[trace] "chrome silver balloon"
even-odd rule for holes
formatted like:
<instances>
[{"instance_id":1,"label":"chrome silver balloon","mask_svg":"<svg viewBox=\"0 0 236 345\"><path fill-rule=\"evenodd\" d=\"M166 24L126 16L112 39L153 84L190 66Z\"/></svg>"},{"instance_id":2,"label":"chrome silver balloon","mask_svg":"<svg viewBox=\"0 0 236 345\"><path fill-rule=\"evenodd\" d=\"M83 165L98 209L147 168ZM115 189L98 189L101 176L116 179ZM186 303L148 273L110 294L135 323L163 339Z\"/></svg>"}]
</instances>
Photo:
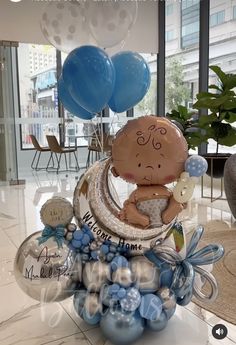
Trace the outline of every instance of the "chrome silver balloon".
<instances>
[{"instance_id":1,"label":"chrome silver balloon","mask_svg":"<svg viewBox=\"0 0 236 345\"><path fill-rule=\"evenodd\" d=\"M88 291L93 292L98 292L104 284L108 283L111 279L110 274L110 268L109 264L103 262L97 261L92 261L86 263L83 270L83 283L88 290Z\"/></svg>"},{"instance_id":2,"label":"chrome silver balloon","mask_svg":"<svg viewBox=\"0 0 236 345\"><path fill-rule=\"evenodd\" d=\"M110 240L130 250L131 255L142 254L145 249L155 246L157 240L161 238L163 240L175 220L169 224L143 230L124 222L119 219L118 215L121 208L117 203L111 193L110 168L110 158L97 162L85 172L78 183L74 193L74 198L73 202L75 215L79 222L85 222L89 225L93 232L94 236L104 240Z\"/></svg>"},{"instance_id":3,"label":"chrome silver balloon","mask_svg":"<svg viewBox=\"0 0 236 345\"><path fill-rule=\"evenodd\" d=\"M22 243L17 252L14 264L14 272L17 283L27 295L39 301L46 302L61 301L72 295L79 280L74 281L73 276L74 275L78 276L77 271L81 270L80 264L76 263L69 248L64 243L62 248L58 248L57 242L52 237L39 246L37 238L41 236L42 232L40 231L31 235Z\"/></svg>"},{"instance_id":4,"label":"chrome silver balloon","mask_svg":"<svg viewBox=\"0 0 236 345\"><path fill-rule=\"evenodd\" d=\"M119 267L112 275L112 279L113 283L115 283L119 284L124 287L129 287L132 283L133 282L131 270L127 267Z\"/></svg>"},{"instance_id":5,"label":"chrome silver balloon","mask_svg":"<svg viewBox=\"0 0 236 345\"><path fill-rule=\"evenodd\" d=\"M169 288L164 287L160 289L159 289L157 293L160 298L161 296L162 302L163 300L163 305L162 305L164 309L170 309L175 308L176 304L176 300L175 295Z\"/></svg>"},{"instance_id":6,"label":"chrome silver balloon","mask_svg":"<svg viewBox=\"0 0 236 345\"><path fill-rule=\"evenodd\" d=\"M93 316L97 313L102 311L102 306L100 302L99 301L99 295L95 293L88 293L86 297L84 307L86 312L89 316Z\"/></svg>"},{"instance_id":7,"label":"chrome silver balloon","mask_svg":"<svg viewBox=\"0 0 236 345\"><path fill-rule=\"evenodd\" d=\"M150 292L148 293L154 292L158 290L160 284L159 280L160 276L159 270L156 266L143 256L137 256L130 259L130 266L135 284L140 290L142 292Z\"/></svg>"}]
</instances>

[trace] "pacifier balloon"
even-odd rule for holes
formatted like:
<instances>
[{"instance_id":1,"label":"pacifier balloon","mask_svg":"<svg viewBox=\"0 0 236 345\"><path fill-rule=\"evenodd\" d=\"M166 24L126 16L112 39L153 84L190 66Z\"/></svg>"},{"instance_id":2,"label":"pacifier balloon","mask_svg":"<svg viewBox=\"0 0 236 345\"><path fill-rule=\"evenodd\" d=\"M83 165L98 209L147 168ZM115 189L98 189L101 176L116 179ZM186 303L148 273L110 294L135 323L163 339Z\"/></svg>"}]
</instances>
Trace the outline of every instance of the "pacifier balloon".
<instances>
[{"instance_id":1,"label":"pacifier balloon","mask_svg":"<svg viewBox=\"0 0 236 345\"><path fill-rule=\"evenodd\" d=\"M203 176L207 170L208 165L206 160L202 157L197 155L195 155L188 158L185 163L185 172L182 173L178 182L174 189L173 194L175 200L180 203L184 203L188 202L191 198L193 194L195 186L197 179L197 177Z\"/></svg>"}]
</instances>

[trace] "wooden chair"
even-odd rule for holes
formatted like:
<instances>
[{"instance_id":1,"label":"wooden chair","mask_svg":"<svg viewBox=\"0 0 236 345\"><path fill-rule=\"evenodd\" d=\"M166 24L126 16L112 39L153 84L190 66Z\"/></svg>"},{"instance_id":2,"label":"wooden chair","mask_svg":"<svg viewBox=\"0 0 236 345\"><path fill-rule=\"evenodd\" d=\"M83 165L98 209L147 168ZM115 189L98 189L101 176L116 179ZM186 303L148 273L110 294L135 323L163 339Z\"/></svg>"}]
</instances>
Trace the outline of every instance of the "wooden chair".
<instances>
[{"instance_id":1,"label":"wooden chair","mask_svg":"<svg viewBox=\"0 0 236 345\"><path fill-rule=\"evenodd\" d=\"M102 140L101 135L93 135L88 146L88 154L87 158L86 167L87 168L97 160L99 160L101 157L102 152L108 155L111 151L112 143L113 136L108 134L104 134L103 137L103 145L102 144ZM102 149L101 145L102 146L103 146L103 151ZM94 158L94 153L95 155L95 161Z\"/></svg>"},{"instance_id":2,"label":"wooden chair","mask_svg":"<svg viewBox=\"0 0 236 345\"><path fill-rule=\"evenodd\" d=\"M49 152L51 151L49 147L41 147L38 142L38 141L34 135L30 135L30 138L34 147L35 151L35 154L32 161L31 166L32 169L37 171L40 170L45 170L48 168L46 167L47 166L38 168L39 160L40 162L41 153L44 152ZM38 153L38 156L37 161L35 166L34 164L35 160L37 156ZM52 158L53 165L54 167L54 161Z\"/></svg>"},{"instance_id":3,"label":"wooden chair","mask_svg":"<svg viewBox=\"0 0 236 345\"><path fill-rule=\"evenodd\" d=\"M63 171L79 171L79 166L76 154L76 149L74 148L62 148L59 144L56 137L53 135L48 135L46 136L48 143L49 147L51 151L51 155L48 163L47 170L48 172L49 170L49 165L52 158L53 160L53 154L55 154L57 162L56 172L58 173L60 169L60 166L62 154L64 154L65 162L66 166L66 170ZM76 164L75 169L70 170L68 167L67 159L66 154L70 154L72 153L74 154L75 162ZM58 157L59 154L59 159Z\"/></svg>"}]
</instances>

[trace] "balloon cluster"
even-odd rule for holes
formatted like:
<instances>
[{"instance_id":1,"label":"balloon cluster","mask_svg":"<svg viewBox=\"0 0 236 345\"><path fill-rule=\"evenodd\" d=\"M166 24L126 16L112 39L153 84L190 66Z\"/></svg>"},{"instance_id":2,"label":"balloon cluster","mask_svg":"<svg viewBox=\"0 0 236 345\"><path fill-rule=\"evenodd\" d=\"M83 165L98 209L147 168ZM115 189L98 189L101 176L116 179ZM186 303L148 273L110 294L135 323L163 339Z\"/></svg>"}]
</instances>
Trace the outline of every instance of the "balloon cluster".
<instances>
[{"instance_id":1,"label":"balloon cluster","mask_svg":"<svg viewBox=\"0 0 236 345\"><path fill-rule=\"evenodd\" d=\"M209 244L198 250L197 247L204 230L199 226L186 246L182 224L176 218L192 195L196 178L204 174L207 168L206 160L198 156L187 157L186 145L180 133L168 120L149 116L130 121L118 134L113 144L112 163L110 158L95 163L80 179L74 193L73 207L65 198L54 197L46 202L41 209L40 214L44 229L29 236L19 248L15 259L14 268L16 280L24 292L36 300L46 302L61 301L68 297L73 296L74 307L78 315L91 325L99 325L105 336L116 345L127 345L138 339L146 328L157 332L164 329L175 312L176 306L185 306L190 302L193 296L203 302L215 301L218 291L217 283L213 275L201 266L212 264L222 258L224 250L221 245ZM108 175L112 167L114 174L136 182L137 186L121 209L112 197L109 187ZM72 52L64 67L76 75L76 64L81 75L86 72L86 66L91 63L86 54L78 57L76 53L97 51L95 47L83 47ZM103 64L102 60L94 67L104 71L100 74L107 77L105 84L108 92L109 61ZM88 95L81 89L78 93L84 105L89 103ZM172 194L164 184L178 180ZM70 92L76 91L79 87L72 78ZM205 282L209 283L207 293L201 289ZM74 215L79 225L71 223ZM96 98L97 102L102 106L102 100ZM90 85L95 98L95 88Z\"/></svg>"},{"instance_id":2,"label":"balloon cluster","mask_svg":"<svg viewBox=\"0 0 236 345\"><path fill-rule=\"evenodd\" d=\"M125 40L136 20L138 1L91 1L78 0L74 1L63 1L49 2L42 14L40 23L42 32L46 39L56 48L69 54L64 64L63 71L58 83L59 98L68 111L82 119L89 120L104 109L108 104L114 112L124 112L136 104L145 96L150 84L150 72L145 60L137 53L128 52L117 54L110 59L104 50L96 47L96 43L103 48L110 48ZM93 44L93 46L83 46L86 44Z\"/></svg>"},{"instance_id":3,"label":"balloon cluster","mask_svg":"<svg viewBox=\"0 0 236 345\"><path fill-rule=\"evenodd\" d=\"M139 338L146 328L155 331L161 331L166 327L169 319L174 315L177 304L186 305L194 295L205 300L211 300L215 298L217 293L217 285L213 276L198 266L215 262L223 256L223 247L216 245L209 245L196 252L195 250L203 232L203 228L199 227L195 232L188 246L185 260L173 249L164 245L158 245L148 250L142 256L133 256L118 245L106 240L95 240L92 230L85 222L79 228L74 224L70 223L64 226L64 232L63 243L61 243L63 224L54 227L46 225L44 231L32 235L25 240L18 251L15 262L15 275L20 286L27 294L40 301L44 296L44 302L59 301L73 295L74 307L78 315L91 325L99 324L105 336L114 343L120 345L132 343ZM197 290L194 284L195 271L209 281L212 290L209 296L205 296ZM66 222L71 221L71 215L66 214ZM49 208L53 203L53 199L46 204ZM54 215L58 213L54 206Z\"/></svg>"},{"instance_id":4,"label":"balloon cluster","mask_svg":"<svg viewBox=\"0 0 236 345\"><path fill-rule=\"evenodd\" d=\"M79 117L83 119L90 119L103 110L108 105L115 112L122 112L131 108L139 102L145 95L150 85L150 71L147 63L140 54L132 52L121 52L116 54L110 58L104 50L94 46L83 46L73 50L66 59L63 66L62 75L59 80L58 87L59 98L67 110Z\"/></svg>"},{"instance_id":5,"label":"balloon cluster","mask_svg":"<svg viewBox=\"0 0 236 345\"><path fill-rule=\"evenodd\" d=\"M40 23L42 32L46 39L59 50L68 53L77 47L89 43L96 43L103 48L113 47L123 41L128 35L136 20L138 4L137 1L125 1L119 2L114 0L108 1L87 1L83 0L69 1L59 0L50 2L45 8L42 14Z\"/></svg>"}]
</instances>

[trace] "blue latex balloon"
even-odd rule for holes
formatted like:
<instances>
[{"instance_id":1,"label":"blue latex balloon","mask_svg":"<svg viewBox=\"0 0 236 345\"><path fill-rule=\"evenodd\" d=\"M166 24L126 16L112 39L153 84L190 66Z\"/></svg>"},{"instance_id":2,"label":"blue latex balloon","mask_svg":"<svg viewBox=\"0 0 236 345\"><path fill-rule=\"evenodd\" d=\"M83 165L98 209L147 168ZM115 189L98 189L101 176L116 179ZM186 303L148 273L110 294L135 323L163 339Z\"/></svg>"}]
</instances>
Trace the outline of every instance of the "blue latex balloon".
<instances>
[{"instance_id":1,"label":"blue latex balloon","mask_svg":"<svg viewBox=\"0 0 236 345\"><path fill-rule=\"evenodd\" d=\"M164 329L167 325L168 321L166 313L163 311L160 315L160 317L156 320L147 320L147 326L150 330L155 331L160 331Z\"/></svg>"},{"instance_id":2,"label":"blue latex balloon","mask_svg":"<svg viewBox=\"0 0 236 345\"><path fill-rule=\"evenodd\" d=\"M190 156L185 162L185 171L189 173L190 177L191 176L199 177L202 176L206 173L208 166L208 164L206 160L202 157L197 155L192 155L194 156Z\"/></svg>"},{"instance_id":3,"label":"blue latex balloon","mask_svg":"<svg viewBox=\"0 0 236 345\"><path fill-rule=\"evenodd\" d=\"M110 266L111 264L111 269L112 271L116 271L119 268L124 267L128 267L129 265L128 261L124 256L118 255L120 256L117 256L112 260Z\"/></svg>"},{"instance_id":4,"label":"blue latex balloon","mask_svg":"<svg viewBox=\"0 0 236 345\"><path fill-rule=\"evenodd\" d=\"M78 117L82 119L88 120L94 118L95 114L89 112L80 106L73 98L69 92L63 80L62 76L61 76L58 81L58 96L63 105L69 112Z\"/></svg>"},{"instance_id":5,"label":"blue latex balloon","mask_svg":"<svg viewBox=\"0 0 236 345\"><path fill-rule=\"evenodd\" d=\"M102 318L100 322L100 327L106 338L116 345L124 345L129 344L139 339L142 334L144 330L144 320L140 316L138 312L127 312L123 311L119 308L112 310L110 308Z\"/></svg>"},{"instance_id":6,"label":"blue latex balloon","mask_svg":"<svg viewBox=\"0 0 236 345\"><path fill-rule=\"evenodd\" d=\"M101 314L99 313L94 314L96 315L88 315L90 314L86 312L84 308L83 312L82 317L84 321L91 325L95 325L99 323L101 319Z\"/></svg>"},{"instance_id":7,"label":"blue latex balloon","mask_svg":"<svg viewBox=\"0 0 236 345\"><path fill-rule=\"evenodd\" d=\"M82 289L80 290L78 290L74 295L73 303L74 305L75 310L80 317L83 317L83 313L85 301L87 295L87 291Z\"/></svg>"},{"instance_id":8,"label":"blue latex balloon","mask_svg":"<svg viewBox=\"0 0 236 345\"><path fill-rule=\"evenodd\" d=\"M150 71L147 63L139 53L129 52L121 52L116 54L112 57L112 61L114 65L116 73L116 77L114 90L111 98L108 104L111 109L115 112L119 113L127 110L131 108L141 101L147 92L149 88L151 79L150 75Z\"/></svg>"},{"instance_id":9,"label":"blue latex balloon","mask_svg":"<svg viewBox=\"0 0 236 345\"><path fill-rule=\"evenodd\" d=\"M139 307L139 311L141 316L146 319L149 320L155 320L159 318L162 311L162 303L161 299L157 296L153 294L148 294L143 296L142 295L141 303Z\"/></svg>"},{"instance_id":10,"label":"blue latex balloon","mask_svg":"<svg viewBox=\"0 0 236 345\"><path fill-rule=\"evenodd\" d=\"M65 60L62 73L64 81L70 93L74 99L76 101L85 109L89 112L94 113L100 112L106 105L111 97L113 91L115 79L115 72L113 64L111 60L104 50L94 46L82 46L72 51Z\"/></svg>"}]
</instances>

